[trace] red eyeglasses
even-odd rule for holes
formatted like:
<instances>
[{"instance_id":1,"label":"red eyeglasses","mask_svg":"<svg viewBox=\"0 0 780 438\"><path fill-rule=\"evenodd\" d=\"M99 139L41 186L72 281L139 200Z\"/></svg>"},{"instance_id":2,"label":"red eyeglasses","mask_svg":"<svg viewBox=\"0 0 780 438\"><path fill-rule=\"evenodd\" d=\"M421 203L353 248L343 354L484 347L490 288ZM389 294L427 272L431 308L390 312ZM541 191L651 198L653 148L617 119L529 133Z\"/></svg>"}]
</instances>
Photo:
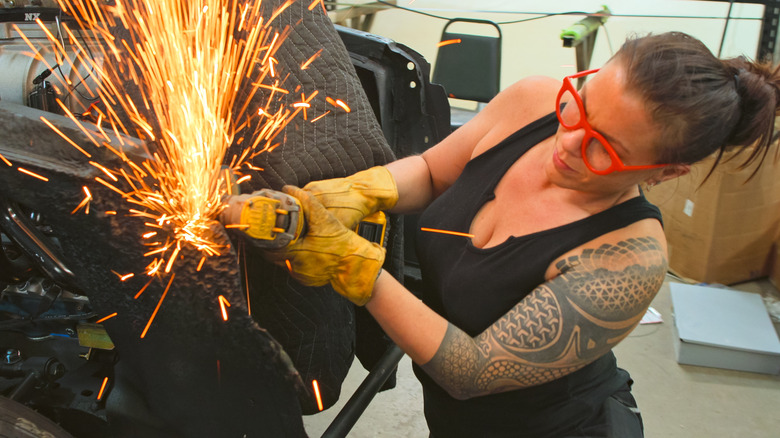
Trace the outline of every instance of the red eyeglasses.
<instances>
[{"instance_id":1,"label":"red eyeglasses","mask_svg":"<svg viewBox=\"0 0 780 438\"><path fill-rule=\"evenodd\" d=\"M566 76L563 80L563 84L557 96L556 105L556 114L561 125L570 130L581 129L585 131L581 146L583 161L589 170L599 175L605 175L615 172L650 169L664 167L668 164L662 164L631 166L624 164L614 149L605 138L591 127L586 118L584 105L582 99L572 83L572 79L577 79L598 72L600 69L593 69ZM561 110L561 100L567 103ZM569 105L572 101L575 105Z\"/></svg>"}]
</instances>

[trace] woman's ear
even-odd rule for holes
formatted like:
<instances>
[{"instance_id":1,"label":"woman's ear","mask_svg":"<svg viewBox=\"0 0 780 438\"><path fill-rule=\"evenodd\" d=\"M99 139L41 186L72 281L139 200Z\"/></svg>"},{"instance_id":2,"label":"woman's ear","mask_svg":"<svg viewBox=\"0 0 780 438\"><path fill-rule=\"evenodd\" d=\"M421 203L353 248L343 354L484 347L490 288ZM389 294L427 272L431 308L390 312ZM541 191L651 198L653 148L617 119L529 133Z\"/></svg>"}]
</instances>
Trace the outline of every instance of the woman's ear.
<instances>
[{"instance_id":1,"label":"woman's ear","mask_svg":"<svg viewBox=\"0 0 780 438\"><path fill-rule=\"evenodd\" d=\"M690 164L670 164L670 165L663 167L660 171L655 177L648 181L653 181L653 184L656 184L679 177L686 175L690 172Z\"/></svg>"}]
</instances>

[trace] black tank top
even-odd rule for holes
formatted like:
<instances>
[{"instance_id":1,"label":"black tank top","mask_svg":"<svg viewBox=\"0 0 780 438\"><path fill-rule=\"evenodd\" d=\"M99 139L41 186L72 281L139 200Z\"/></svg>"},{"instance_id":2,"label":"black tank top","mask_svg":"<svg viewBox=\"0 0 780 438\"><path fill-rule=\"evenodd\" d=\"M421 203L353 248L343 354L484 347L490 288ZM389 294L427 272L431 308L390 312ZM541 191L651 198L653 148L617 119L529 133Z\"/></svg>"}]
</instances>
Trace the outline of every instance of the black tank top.
<instances>
[{"instance_id":1,"label":"black tank top","mask_svg":"<svg viewBox=\"0 0 780 438\"><path fill-rule=\"evenodd\" d=\"M481 249L474 246L469 238L421 231L416 234L417 250L424 283L423 301L450 322L472 336L477 336L546 280L545 273L549 265L564 253L609 232L647 218L661 219L660 211L641 195L594 215L562 226L519 237L511 237L497 246ZM415 372L423 385L426 416L433 437L559 436L573 431L596 412L606 398L626 383L627 374L616 367L614 355L610 352L577 372L543 385L460 401L452 398L421 370L415 366ZM495 197L494 189L510 167L529 149L554 134L559 126L554 112L519 130L468 163L459 178L424 211L417 224L422 227L467 233L476 214L484 204Z\"/></svg>"}]
</instances>

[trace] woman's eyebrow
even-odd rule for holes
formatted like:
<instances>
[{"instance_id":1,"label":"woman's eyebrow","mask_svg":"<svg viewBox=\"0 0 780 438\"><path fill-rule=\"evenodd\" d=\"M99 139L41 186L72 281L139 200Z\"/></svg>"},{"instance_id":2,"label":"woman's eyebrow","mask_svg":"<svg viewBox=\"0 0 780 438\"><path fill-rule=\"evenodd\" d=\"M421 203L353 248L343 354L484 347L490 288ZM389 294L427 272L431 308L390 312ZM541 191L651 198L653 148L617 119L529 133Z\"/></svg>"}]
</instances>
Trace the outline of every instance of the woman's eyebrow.
<instances>
[{"instance_id":1,"label":"woman's eyebrow","mask_svg":"<svg viewBox=\"0 0 780 438\"><path fill-rule=\"evenodd\" d=\"M614 149L618 149L621 156L630 156L630 152L626 149L620 141L616 139L612 136L594 128L593 129L597 132L603 136L610 144ZM586 84L578 93L582 101L585 112L586 121L588 112L587 109L587 100L585 91ZM588 121L589 125L591 123Z\"/></svg>"}]
</instances>

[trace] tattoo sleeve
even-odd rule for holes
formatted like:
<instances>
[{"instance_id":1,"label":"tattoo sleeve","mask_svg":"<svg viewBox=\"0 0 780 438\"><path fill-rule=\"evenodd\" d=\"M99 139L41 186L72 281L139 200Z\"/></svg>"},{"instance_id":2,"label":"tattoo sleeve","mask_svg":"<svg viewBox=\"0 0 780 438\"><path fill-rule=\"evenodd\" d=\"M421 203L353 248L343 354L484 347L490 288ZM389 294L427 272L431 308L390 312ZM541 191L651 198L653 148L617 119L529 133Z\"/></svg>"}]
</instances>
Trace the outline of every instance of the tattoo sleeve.
<instances>
[{"instance_id":1,"label":"tattoo sleeve","mask_svg":"<svg viewBox=\"0 0 780 438\"><path fill-rule=\"evenodd\" d=\"M650 238L635 238L583 251L559 262L556 267L561 274L538 287L475 339L451 324L433 359L421 367L455 398L462 399L537 385L562 377L579 369L606 353L628 334L638 323L663 282L667 266L665 251L657 240Z\"/></svg>"}]
</instances>

